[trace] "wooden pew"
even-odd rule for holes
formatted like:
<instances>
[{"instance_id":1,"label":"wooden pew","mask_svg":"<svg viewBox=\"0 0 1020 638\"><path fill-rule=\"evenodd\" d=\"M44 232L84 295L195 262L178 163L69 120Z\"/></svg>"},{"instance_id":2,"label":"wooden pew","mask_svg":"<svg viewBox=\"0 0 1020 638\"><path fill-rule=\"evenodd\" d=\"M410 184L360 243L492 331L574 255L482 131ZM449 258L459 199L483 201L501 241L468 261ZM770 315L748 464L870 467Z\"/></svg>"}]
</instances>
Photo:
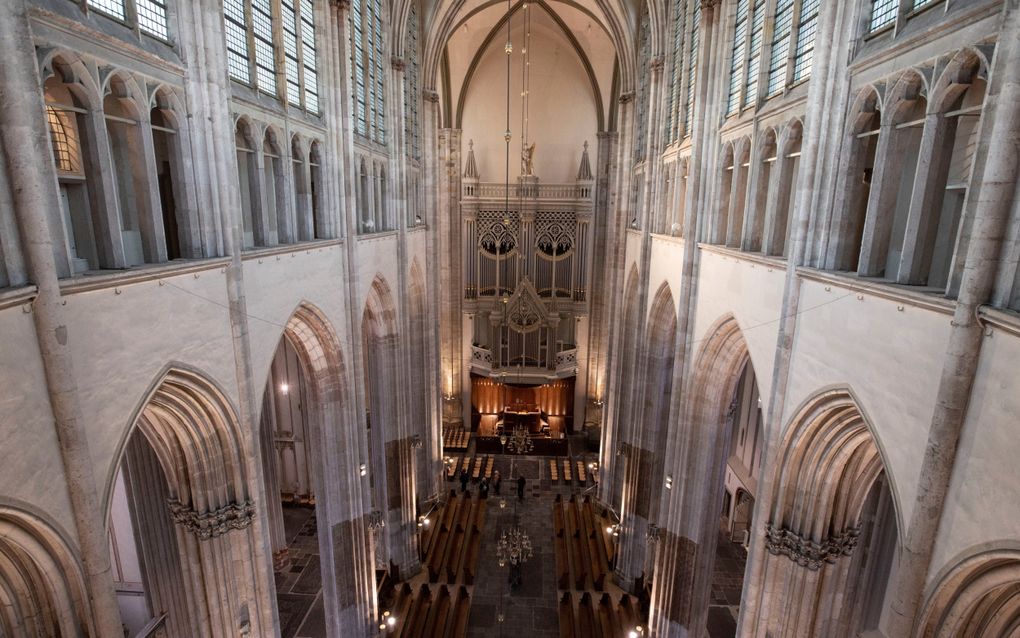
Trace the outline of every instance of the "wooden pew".
<instances>
[{"instance_id":1,"label":"wooden pew","mask_svg":"<svg viewBox=\"0 0 1020 638\"><path fill-rule=\"evenodd\" d=\"M558 466L555 459L549 459L550 480L553 482L559 482Z\"/></svg>"},{"instance_id":2,"label":"wooden pew","mask_svg":"<svg viewBox=\"0 0 1020 638\"><path fill-rule=\"evenodd\" d=\"M575 625L576 621L574 613L574 608L571 593L565 591L559 602L559 618L560 638L575 638Z\"/></svg>"},{"instance_id":3,"label":"wooden pew","mask_svg":"<svg viewBox=\"0 0 1020 638\"><path fill-rule=\"evenodd\" d=\"M449 638L464 638L466 634L468 620L470 608L470 599L464 586L460 586L452 612L452 631L446 633Z\"/></svg>"},{"instance_id":4,"label":"wooden pew","mask_svg":"<svg viewBox=\"0 0 1020 638\"><path fill-rule=\"evenodd\" d=\"M597 625L594 614L590 593L584 592L581 596L578 606L578 636L585 637L598 638L600 634L597 631Z\"/></svg>"},{"instance_id":5,"label":"wooden pew","mask_svg":"<svg viewBox=\"0 0 1020 638\"><path fill-rule=\"evenodd\" d=\"M431 638L444 635L440 633L437 634L436 630L437 624L440 628L439 631L442 632L445 625L446 616L448 612L450 604L450 598L447 586L443 585L439 587L426 616L425 622L420 635L424 638Z\"/></svg>"}]
</instances>

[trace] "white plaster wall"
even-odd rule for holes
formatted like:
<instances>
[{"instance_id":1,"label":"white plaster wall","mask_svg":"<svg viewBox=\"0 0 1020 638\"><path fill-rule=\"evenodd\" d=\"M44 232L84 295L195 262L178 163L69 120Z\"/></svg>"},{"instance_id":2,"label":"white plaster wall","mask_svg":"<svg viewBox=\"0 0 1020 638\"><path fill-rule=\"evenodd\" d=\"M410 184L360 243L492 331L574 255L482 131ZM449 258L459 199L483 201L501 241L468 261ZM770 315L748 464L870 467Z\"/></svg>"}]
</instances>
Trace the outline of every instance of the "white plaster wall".
<instances>
[{"instance_id":1,"label":"white plaster wall","mask_svg":"<svg viewBox=\"0 0 1020 638\"><path fill-rule=\"evenodd\" d=\"M0 483L3 501L23 504L46 513L67 532L75 530L53 418L49 405L43 366L32 316L17 306L0 311L0 404L0 444L4 450L0 467ZM69 338L80 337L81 331L71 328Z\"/></svg>"},{"instance_id":2,"label":"white plaster wall","mask_svg":"<svg viewBox=\"0 0 1020 638\"><path fill-rule=\"evenodd\" d=\"M211 270L165 277L162 281L154 280L68 295L65 309L67 322L72 332L70 340L85 430L89 438L98 486L104 505L108 502L119 452L134 420L158 377L169 363L183 364L199 371L223 391L236 412L237 384L223 268L218 267Z\"/></svg>"},{"instance_id":3,"label":"white plaster wall","mask_svg":"<svg viewBox=\"0 0 1020 638\"><path fill-rule=\"evenodd\" d=\"M681 239L661 236L653 236L651 246L651 258L649 274L648 301L646 315L651 309L651 305L654 301L654 296L663 282L668 283L673 299L675 309L679 315L679 307L681 280L681 268L683 261L683 247Z\"/></svg>"},{"instance_id":4,"label":"white plaster wall","mask_svg":"<svg viewBox=\"0 0 1020 638\"><path fill-rule=\"evenodd\" d=\"M287 322L301 302L306 302L320 310L327 318L340 341L345 365L350 370L351 345L347 328L348 319L342 288L344 275L342 249L340 245L335 245L299 250L277 256L245 260L244 265L244 276L255 388L260 393L265 386L272 360ZM256 396L256 405L260 407L262 396Z\"/></svg>"},{"instance_id":5,"label":"white plaster wall","mask_svg":"<svg viewBox=\"0 0 1020 638\"><path fill-rule=\"evenodd\" d=\"M728 313L732 314L738 323L747 344L758 385L762 389L762 410L766 413L770 397L768 391L772 383L773 366L785 274L784 270L767 267L759 263L702 249L693 335L695 357L709 335L709 331L718 320Z\"/></svg>"},{"instance_id":6,"label":"white plaster wall","mask_svg":"<svg viewBox=\"0 0 1020 638\"><path fill-rule=\"evenodd\" d=\"M849 387L872 425L898 505L899 531L903 534L903 520L909 520L916 492L917 481L928 433L951 320L950 315L838 286L812 281L803 281L783 424L784 428L801 404L824 388L836 385ZM760 387L770 387L763 380Z\"/></svg>"},{"instance_id":7,"label":"white plaster wall","mask_svg":"<svg viewBox=\"0 0 1020 638\"><path fill-rule=\"evenodd\" d=\"M596 149L597 120L591 85L573 47L544 11L534 11L532 21L530 54L531 58L529 140L537 143L534 161L534 173L545 183L573 182L576 177L584 142L589 141L593 157ZM506 165L504 134L506 106L506 67L505 40L505 36L494 38L482 57L469 86L465 100L462 126L464 142L472 140L481 181L498 182L504 180ZM518 13L512 23L513 53L511 57L510 128L513 137L510 144L510 179L514 181L520 173L522 127L521 74L523 38L522 22Z\"/></svg>"},{"instance_id":8,"label":"white plaster wall","mask_svg":"<svg viewBox=\"0 0 1020 638\"><path fill-rule=\"evenodd\" d=\"M959 446L956 465L932 562L932 575L952 565L965 553L970 553L980 544L1020 539L1020 481L1020 379L1017 364L1020 359L1020 338L997 329L985 337L967 416Z\"/></svg>"},{"instance_id":9,"label":"white plaster wall","mask_svg":"<svg viewBox=\"0 0 1020 638\"><path fill-rule=\"evenodd\" d=\"M383 278L388 286L394 302L398 307L401 303L399 285L399 265L397 257L397 244L398 238L396 233L387 233L376 236L363 237L358 239L356 264L357 270L355 277L358 296L359 320L364 309L364 305L375 277L379 275Z\"/></svg>"}]
</instances>

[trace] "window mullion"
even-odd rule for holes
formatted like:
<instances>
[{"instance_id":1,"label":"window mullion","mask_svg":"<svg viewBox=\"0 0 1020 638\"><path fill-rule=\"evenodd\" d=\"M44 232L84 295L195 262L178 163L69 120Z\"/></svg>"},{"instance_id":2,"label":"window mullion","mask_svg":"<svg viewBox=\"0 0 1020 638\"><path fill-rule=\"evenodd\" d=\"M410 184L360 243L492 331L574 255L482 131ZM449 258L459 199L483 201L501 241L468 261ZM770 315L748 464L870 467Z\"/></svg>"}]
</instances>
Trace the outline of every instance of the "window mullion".
<instances>
[{"instance_id":1,"label":"window mullion","mask_svg":"<svg viewBox=\"0 0 1020 638\"><path fill-rule=\"evenodd\" d=\"M254 9L252 5L252 0L246 0L244 4L245 8L245 31L248 47L249 54L248 59L250 84L257 89L259 84L257 72L256 53L256 39L254 33Z\"/></svg>"},{"instance_id":2,"label":"window mullion","mask_svg":"<svg viewBox=\"0 0 1020 638\"><path fill-rule=\"evenodd\" d=\"M785 79L783 89L783 93L789 90L792 82L794 67L794 62L799 34L801 17L801 12L804 0L795 0L792 9L792 21L790 35L790 44L788 47L785 72Z\"/></svg>"}]
</instances>

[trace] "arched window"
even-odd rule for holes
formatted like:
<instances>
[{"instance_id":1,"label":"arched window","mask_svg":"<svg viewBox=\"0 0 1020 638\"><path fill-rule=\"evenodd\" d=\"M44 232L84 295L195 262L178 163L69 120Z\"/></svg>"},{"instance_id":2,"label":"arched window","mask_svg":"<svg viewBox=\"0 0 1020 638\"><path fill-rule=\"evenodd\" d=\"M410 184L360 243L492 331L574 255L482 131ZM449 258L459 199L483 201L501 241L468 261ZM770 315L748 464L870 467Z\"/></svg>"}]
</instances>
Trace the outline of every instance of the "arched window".
<instances>
[{"instance_id":1,"label":"arched window","mask_svg":"<svg viewBox=\"0 0 1020 638\"><path fill-rule=\"evenodd\" d=\"M842 271L855 271L858 266L865 216L871 193L882 115L876 92L870 87L859 97L849 119L850 124L847 131L845 147L848 151L844 156L839 178L840 182L836 190L838 199L834 207L837 219L832 228L833 237L826 258L827 267Z\"/></svg>"},{"instance_id":2,"label":"arched window","mask_svg":"<svg viewBox=\"0 0 1020 638\"><path fill-rule=\"evenodd\" d=\"M243 248L250 248L256 245L256 236L260 240L258 245L264 245L261 241L261 227L256 229L256 220L261 212L261 203L259 193L259 184L260 178L255 158L255 149L251 135L251 129L247 121L242 119L238 121L235 130L235 142L237 158L238 178L242 218Z\"/></svg>"},{"instance_id":3,"label":"arched window","mask_svg":"<svg viewBox=\"0 0 1020 638\"><path fill-rule=\"evenodd\" d=\"M130 265L162 261L158 244L162 244L162 237L156 237L152 216L148 177L139 122L138 104L128 88L128 81L116 76L111 81L103 105L112 172L116 189L116 206L119 212L121 240L123 244L125 264Z\"/></svg>"},{"instance_id":4,"label":"arched window","mask_svg":"<svg viewBox=\"0 0 1020 638\"><path fill-rule=\"evenodd\" d=\"M182 145L179 135L176 113L170 107L170 97L165 91L156 95L156 103L150 112L154 159L164 234L168 259L201 256L198 238L192 234L197 230L191 222L185 187L187 177Z\"/></svg>"},{"instance_id":5,"label":"arched window","mask_svg":"<svg viewBox=\"0 0 1020 638\"><path fill-rule=\"evenodd\" d=\"M419 88L419 26L418 9L416 3L412 3L409 10L405 47L406 64L405 69L405 84L404 105L406 153L411 159L420 159L420 131L419 108L420 95Z\"/></svg>"},{"instance_id":6,"label":"arched window","mask_svg":"<svg viewBox=\"0 0 1020 638\"><path fill-rule=\"evenodd\" d=\"M765 225L766 210L772 195L770 190L777 157L776 133L774 129L767 129L758 144L758 148L754 160L757 164L756 177L752 186L752 194L747 209L746 231L742 239L742 249L755 252L761 250L763 230Z\"/></svg>"},{"instance_id":7,"label":"arched window","mask_svg":"<svg viewBox=\"0 0 1020 638\"><path fill-rule=\"evenodd\" d=\"M286 191L280 147L278 146L276 136L271 129L266 129L262 145L263 159L263 180L264 198L268 220L269 236L266 245L273 245L277 243L289 243L293 241L286 197Z\"/></svg>"},{"instance_id":8,"label":"arched window","mask_svg":"<svg viewBox=\"0 0 1020 638\"><path fill-rule=\"evenodd\" d=\"M688 40L686 91L683 124L683 136L687 137L691 134L693 127L694 106L695 102L700 39L701 2L693 2L694 7L691 17L690 36Z\"/></svg>"},{"instance_id":9,"label":"arched window","mask_svg":"<svg viewBox=\"0 0 1020 638\"><path fill-rule=\"evenodd\" d=\"M376 227L382 230L388 230L392 228L389 218L389 210L387 194L387 178L385 166L377 165L376 172L378 179L376 209Z\"/></svg>"},{"instance_id":10,"label":"arched window","mask_svg":"<svg viewBox=\"0 0 1020 638\"><path fill-rule=\"evenodd\" d=\"M309 153L309 189L312 223L315 238L325 238L329 237L325 223L325 216L323 209L322 162L319 142L312 142Z\"/></svg>"},{"instance_id":11,"label":"arched window","mask_svg":"<svg viewBox=\"0 0 1020 638\"><path fill-rule=\"evenodd\" d=\"M790 225L796 202L796 193L799 174L802 134L801 122L793 122L784 135L781 146L778 150L776 163L773 169L775 173L773 180L775 187L774 194L769 198L772 208L767 212L765 235L763 250L765 254L785 257L787 253Z\"/></svg>"},{"instance_id":12,"label":"arched window","mask_svg":"<svg viewBox=\"0 0 1020 638\"><path fill-rule=\"evenodd\" d=\"M743 226L749 165L750 165L750 140L744 139L734 145L734 162L732 168L732 192L729 199L729 207L727 219L727 225L724 230L726 238L725 242L728 247L740 247L742 240Z\"/></svg>"},{"instance_id":13,"label":"arched window","mask_svg":"<svg viewBox=\"0 0 1020 638\"><path fill-rule=\"evenodd\" d=\"M900 78L890 93L890 104L881 128L863 235L858 273L863 276L875 276L896 277L907 227L907 220L915 177L917 172L921 141L927 106L922 77L910 70Z\"/></svg>"},{"instance_id":14,"label":"arched window","mask_svg":"<svg viewBox=\"0 0 1020 638\"><path fill-rule=\"evenodd\" d=\"M311 198L309 173L299 137L295 135L292 139L291 149L292 175L294 190L293 204L297 221L297 236L299 240L304 241L314 238L315 234Z\"/></svg>"},{"instance_id":15,"label":"arched window","mask_svg":"<svg viewBox=\"0 0 1020 638\"><path fill-rule=\"evenodd\" d=\"M650 20L647 4L643 2L643 8L639 24L638 37L638 65L639 85L635 104L636 108L634 134L634 161L638 163L644 160L647 152L647 142L650 78L649 65L651 46Z\"/></svg>"},{"instance_id":16,"label":"arched window","mask_svg":"<svg viewBox=\"0 0 1020 638\"><path fill-rule=\"evenodd\" d=\"M670 69L670 101L666 124L666 141L671 144L682 137L684 121L688 116L684 109L683 96L683 90L687 49L684 45L690 36L691 20L689 13L689 4L687 0L673 0L672 6L673 14L673 33L672 62Z\"/></svg>"},{"instance_id":17,"label":"arched window","mask_svg":"<svg viewBox=\"0 0 1020 638\"><path fill-rule=\"evenodd\" d=\"M372 201L374 199L371 186L371 179L368 170L366 161L363 158L360 163L360 167L358 183L358 196L357 200L358 218L358 224L362 231L367 233L372 232L376 229L376 225L372 212Z\"/></svg>"},{"instance_id":18,"label":"arched window","mask_svg":"<svg viewBox=\"0 0 1020 638\"><path fill-rule=\"evenodd\" d=\"M735 149L733 144L727 143L723 150L723 159L718 196L719 206L715 221L708 234L708 242L716 244L721 244L725 243L728 224L730 205L735 169Z\"/></svg>"},{"instance_id":19,"label":"arched window","mask_svg":"<svg viewBox=\"0 0 1020 638\"><path fill-rule=\"evenodd\" d=\"M355 111L355 133L363 138L382 144L386 143L386 132L384 86L384 49L381 0L353 0L351 7L352 70L353 76Z\"/></svg>"},{"instance_id":20,"label":"arched window","mask_svg":"<svg viewBox=\"0 0 1020 638\"><path fill-rule=\"evenodd\" d=\"M96 140L90 136L89 120L85 103L72 91L73 81L65 81L56 61L53 66L58 68L54 76L47 79L44 85L45 108L54 160L58 178L60 202L70 263L71 274L105 266L113 267L112 257L108 252L100 253L96 236L106 228L101 212L104 206L94 172L85 168L94 164L86 159L94 155Z\"/></svg>"}]
</instances>

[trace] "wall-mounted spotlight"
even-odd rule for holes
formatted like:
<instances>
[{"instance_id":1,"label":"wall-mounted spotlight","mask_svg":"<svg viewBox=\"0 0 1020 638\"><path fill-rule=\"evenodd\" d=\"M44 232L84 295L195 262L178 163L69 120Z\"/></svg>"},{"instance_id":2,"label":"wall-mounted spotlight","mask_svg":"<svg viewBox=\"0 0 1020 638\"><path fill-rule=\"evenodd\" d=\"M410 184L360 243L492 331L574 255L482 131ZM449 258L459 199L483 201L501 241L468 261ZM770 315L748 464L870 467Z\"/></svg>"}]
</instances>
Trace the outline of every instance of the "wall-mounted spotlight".
<instances>
[{"instance_id":1,"label":"wall-mounted spotlight","mask_svg":"<svg viewBox=\"0 0 1020 638\"><path fill-rule=\"evenodd\" d=\"M665 478L665 485L666 489L672 489L673 483L673 478L671 474L667 474Z\"/></svg>"},{"instance_id":2,"label":"wall-mounted spotlight","mask_svg":"<svg viewBox=\"0 0 1020 638\"><path fill-rule=\"evenodd\" d=\"M289 384L285 382L284 382L279 385L279 390L281 394L286 395L289 393Z\"/></svg>"},{"instance_id":3,"label":"wall-mounted spotlight","mask_svg":"<svg viewBox=\"0 0 1020 638\"><path fill-rule=\"evenodd\" d=\"M367 465L363 463L359 465L359 471L361 476L366 476L367 474Z\"/></svg>"}]
</instances>

